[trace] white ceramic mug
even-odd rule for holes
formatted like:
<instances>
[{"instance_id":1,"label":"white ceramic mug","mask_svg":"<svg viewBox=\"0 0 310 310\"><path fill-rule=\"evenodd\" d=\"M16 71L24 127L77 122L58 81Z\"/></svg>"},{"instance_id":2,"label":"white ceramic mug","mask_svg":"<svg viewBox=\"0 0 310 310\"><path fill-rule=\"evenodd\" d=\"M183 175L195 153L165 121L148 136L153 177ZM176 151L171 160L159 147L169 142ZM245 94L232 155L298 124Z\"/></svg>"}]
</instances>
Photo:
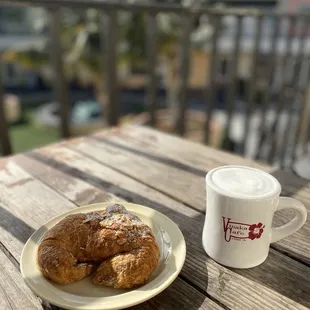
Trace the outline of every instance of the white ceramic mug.
<instances>
[{"instance_id":1,"label":"white ceramic mug","mask_svg":"<svg viewBox=\"0 0 310 310\"><path fill-rule=\"evenodd\" d=\"M234 268L250 268L258 265L264 262L268 255L270 243L274 242L286 237L300 229L305 222L307 217L307 213L306 209L302 203L292 198L286 197L280 197L281 187L279 182L272 175L257 169L241 166L224 166L211 170L206 177L207 203L207 209L203 233L203 245L205 250L209 256L219 263ZM282 209L293 209L296 214L295 218L285 225L278 227L272 227L272 221L275 212Z\"/></svg>"}]
</instances>

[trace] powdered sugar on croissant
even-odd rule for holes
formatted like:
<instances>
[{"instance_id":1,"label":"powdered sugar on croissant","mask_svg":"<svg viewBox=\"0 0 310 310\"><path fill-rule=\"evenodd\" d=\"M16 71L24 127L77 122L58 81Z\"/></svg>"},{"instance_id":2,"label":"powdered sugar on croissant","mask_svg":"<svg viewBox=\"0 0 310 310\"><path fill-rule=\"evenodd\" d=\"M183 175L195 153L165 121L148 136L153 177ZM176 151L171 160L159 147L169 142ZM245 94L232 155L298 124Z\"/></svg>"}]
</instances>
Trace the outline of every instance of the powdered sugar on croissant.
<instances>
[{"instance_id":1,"label":"powdered sugar on croissant","mask_svg":"<svg viewBox=\"0 0 310 310\"><path fill-rule=\"evenodd\" d=\"M55 282L62 284L68 284L82 279L94 272L93 282L99 284L120 288L130 288L142 285L147 281L158 264L160 252L151 228L145 224L136 216L130 213L121 205L114 205L101 212L81 213L67 216L46 233L38 249L38 265L44 276Z\"/></svg>"}]
</instances>

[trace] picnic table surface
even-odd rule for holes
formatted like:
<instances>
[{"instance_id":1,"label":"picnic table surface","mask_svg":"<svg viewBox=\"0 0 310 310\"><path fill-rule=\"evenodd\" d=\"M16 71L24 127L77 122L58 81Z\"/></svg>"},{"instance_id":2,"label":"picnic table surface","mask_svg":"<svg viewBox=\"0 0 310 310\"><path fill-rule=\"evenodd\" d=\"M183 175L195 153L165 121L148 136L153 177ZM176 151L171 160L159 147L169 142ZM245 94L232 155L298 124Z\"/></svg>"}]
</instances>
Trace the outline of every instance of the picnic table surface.
<instances>
[{"instance_id":1,"label":"picnic table surface","mask_svg":"<svg viewBox=\"0 0 310 310\"><path fill-rule=\"evenodd\" d=\"M209 258L203 249L201 240L206 208L205 175L210 169L227 164L245 165L260 168L274 175L282 183L282 195L298 198L310 211L310 183L292 173L249 160L174 136L156 131L146 127L128 126L119 128L113 128L88 136L71 139L28 152L0 159L0 309L60 309L41 300L33 294L23 281L19 266L23 246L32 233L48 220L66 211L88 204L109 201L127 201L148 206L165 214L179 226L186 240L187 252L185 264L180 274L170 287L152 299L131 309L284 309L310 309L310 216L302 228L294 234L271 245L269 256L263 264L252 269L238 270L224 267ZM274 225L282 225L294 216L293 212L288 210L275 213Z\"/></svg>"}]
</instances>

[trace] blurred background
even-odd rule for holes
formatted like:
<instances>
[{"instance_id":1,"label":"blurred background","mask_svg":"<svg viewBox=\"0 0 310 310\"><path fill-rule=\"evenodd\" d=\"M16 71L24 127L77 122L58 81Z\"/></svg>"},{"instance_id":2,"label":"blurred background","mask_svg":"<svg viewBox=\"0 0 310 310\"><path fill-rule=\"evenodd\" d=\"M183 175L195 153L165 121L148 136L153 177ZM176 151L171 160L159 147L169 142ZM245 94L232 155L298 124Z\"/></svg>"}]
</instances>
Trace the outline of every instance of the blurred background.
<instances>
[{"instance_id":1,"label":"blurred background","mask_svg":"<svg viewBox=\"0 0 310 310\"><path fill-rule=\"evenodd\" d=\"M297 159L307 153L310 136L310 83L309 0L254 1L180 0L139 0L113 2L96 0L83 1L75 0L52 1L46 0L0 1L0 55L1 59L0 104L0 155L22 152L72 136L84 135L109 126L128 124L148 125L170 133L181 135L185 138L291 170Z\"/></svg>"}]
</instances>

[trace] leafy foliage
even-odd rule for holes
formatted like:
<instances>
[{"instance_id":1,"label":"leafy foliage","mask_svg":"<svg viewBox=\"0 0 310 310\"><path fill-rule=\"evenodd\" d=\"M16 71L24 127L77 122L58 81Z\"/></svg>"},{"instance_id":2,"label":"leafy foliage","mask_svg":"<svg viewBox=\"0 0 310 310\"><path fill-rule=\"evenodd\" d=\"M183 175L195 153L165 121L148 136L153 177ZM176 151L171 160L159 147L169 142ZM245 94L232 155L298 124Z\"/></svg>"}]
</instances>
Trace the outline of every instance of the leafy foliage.
<instances>
[{"instance_id":1,"label":"leafy foliage","mask_svg":"<svg viewBox=\"0 0 310 310\"><path fill-rule=\"evenodd\" d=\"M100 11L93 9L73 11L69 9L63 9L61 39L64 54L64 62L67 75L72 78L84 78L85 76L94 84L97 89L104 89L103 72L103 57L101 48L101 44L109 44L109 42L102 42L102 37L100 33L100 22L101 18ZM119 12L118 16L120 25L119 34L120 49L118 50L120 63L125 63L136 68L145 68L146 52L146 32L147 26L146 13L137 13ZM164 56L171 60L175 60L178 53L180 32L181 18L175 14L168 14L160 13L157 17L159 54ZM36 70L48 65L49 61L49 47L47 39L44 46L40 51L33 48L21 51L7 51L3 57L5 61L19 63L28 68ZM182 5L188 5L187 1L182 0ZM46 25L48 25L48 18L45 18ZM202 40L206 41L206 35ZM208 23L204 24L209 27Z\"/></svg>"}]
</instances>

